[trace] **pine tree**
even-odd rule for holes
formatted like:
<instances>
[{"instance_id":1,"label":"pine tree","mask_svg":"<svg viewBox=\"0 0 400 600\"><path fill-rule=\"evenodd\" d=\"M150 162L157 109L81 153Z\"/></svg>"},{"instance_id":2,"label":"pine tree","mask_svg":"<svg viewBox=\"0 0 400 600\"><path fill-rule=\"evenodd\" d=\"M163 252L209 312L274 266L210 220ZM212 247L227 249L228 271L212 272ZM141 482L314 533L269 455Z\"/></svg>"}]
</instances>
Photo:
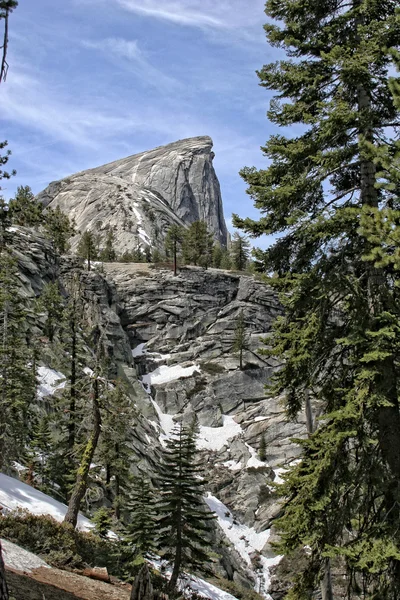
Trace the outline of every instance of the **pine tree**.
<instances>
[{"instance_id":1,"label":"pine tree","mask_svg":"<svg viewBox=\"0 0 400 600\"><path fill-rule=\"evenodd\" d=\"M49 207L46 208L45 215L45 222L44 226L48 236L51 240L57 252L64 255L69 249L69 244L68 242L69 238L75 234L75 227L74 222L70 222L68 216L64 214L58 206L54 210Z\"/></svg>"},{"instance_id":2,"label":"pine tree","mask_svg":"<svg viewBox=\"0 0 400 600\"><path fill-rule=\"evenodd\" d=\"M232 267L232 263L230 255L228 250L224 248L222 254L220 264L220 268L226 270L230 270Z\"/></svg>"},{"instance_id":3,"label":"pine tree","mask_svg":"<svg viewBox=\"0 0 400 600\"><path fill-rule=\"evenodd\" d=\"M265 462L267 457L266 452L266 442L264 432L261 436L260 442L259 453L259 458L260 460Z\"/></svg>"},{"instance_id":4,"label":"pine tree","mask_svg":"<svg viewBox=\"0 0 400 600\"><path fill-rule=\"evenodd\" d=\"M165 246L167 257L170 251L172 253L174 264L174 276L178 275L177 274L177 261L178 251L182 244L184 239L185 233L184 228L178 225L174 224L168 229L165 241Z\"/></svg>"},{"instance_id":5,"label":"pine tree","mask_svg":"<svg viewBox=\"0 0 400 600\"><path fill-rule=\"evenodd\" d=\"M126 526L126 532L125 539L129 544L134 546L135 560L140 559L149 558L155 554L156 548L155 542L157 529L156 515L155 502L156 504L155 494L148 479L141 475L134 478L126 507L129 513L129 522Z\"/></svg>"},{"instance_id":6,"label":"pine tree","mask_svg":"<svg viewBox=\"0 0 400 600\"><path fill-rule=\"evenodd\" d=\"M46 313L46 319L44 327L44 332L51 342L53 341L57 330L61 328L63 316L65 308L64 304L64 300L60 292L58 283L54 282L55 283L49 283L45 285L37 302L39 310L44 310Z\"/></svg>"},{"instance_id":7,"label":"pine tree","mask_svg":"<svg viewBox=\"0 0 400 600\"><path fill-rule=\"evenodd\" d=\"M19 186L16 194L14 198L10 200L9 205L10 217L13 224L29 227L36 227L42 224L43 218L43 208L41 203L36 200L34 194L29 186Z\"/></svg>"},{"instance_id":8,"label":"pine tree","mask_svg":"<svg viewBox=\"0 0 400 600\"><path fill-rule=\"evenodd\" d=\"M173 568L169 585L170 589L174 589L184 568L202 572L208 572L207 564L211 561L205 549L208 545L205 535L209 528L209 521L214 518L206 509L202 497L204 481L202 471L195 459L196 455L195 435L190 429L181 424L174 430L172 437L167 442L159 469L159 484L161 499L157 508L159 529L157 543L163 558L171 564Z\"/></svg>"},{"instance_id":9,"label":"pine tree","mask_svg":"<svg viewBox=\"0 0 400 600\"><path fill-rule=\"evenodd\" d=\"M29 347L27 326L28 306L27 301L21 292L16 261L7 251L3 250L0 255L0 375L0 469L7 469L12 460L21 460L28 442L29 434L30 413L36 396L36 376L33 349Z\"/></svg>"},{"instance_id":10,"label":"pine tree","mask_svg":"<svg viewBox=\"0 0 400 600\"><path fill-rule=\"evenodd\" d=\"M9 207L2 196L0 196L0 252L4 249L10 241L11 235L8 229L11 225L11 221L9 213Z\"/></svg>"},{"instance_id":11,"label":"pine tree","mask_svg":"<svg viewBox=\"0 0 400 600\"><path fill-rule=\"evenodd\" d=\"M98 238L92 231L86 230L82 235L77 248L77 254L83 258L86 259L88 271L92 270L91 269L91 261L98 259Z\"/></svg>"},{"instance_id":12,"label":"pine tree","mask_svg":"<svg viewBox=\"0 0 400 600\"><path fill-rule=\"evenodd\" d=\"M243 309L239 313L238 317L236 321L235 333L233 349L239 356L239 367L241 371L243 368L243 351L246 349L248 341L248 334L246 330L246 326Z\"/></svg>"},{"instance_id":13,"label":"pine tree","mask_svg":"<svg viewBox=\"0 0 400 600\"><path fill-rule=\"evenodd\" d=\"M132 402L122 382L118 380L115 385L110 386L103 394L102 406L103 404L102 435L96 455L96 462L104 466L107 486L112 486L114 499L113 504L116 518L120 520L121 510L125 504L129 494L131 481L130 469L134 459L134 453L131 445L136 417L136 412Z\"/></svg>"},{"instance_id":14,"label":"pine tree","mask_svg":"<svg viewBox=\"0 0 400 600\"><path fill-rule=\"evenodd\" d=\"M269 234L277 239L267 251L257 251L257 260L271 276L269 283L279 289L286 313L277 320L269 350L283 365L275 379L274 394L285 393L288 415L294 417L301 409L308 391L326 408L318 428L302 443L303 460L290 471L281 490L285 498L284 515L279 521L284 554L307 545L310 549L306 567L301 569L288 597L292 599L305 598L323 576L330 596L326 559L338 556L347 570L347 582L350 595L360 583L371 597L398 600L400 585L400 446L398 438L400 419L398 399L400 334L395 242L392 237L400 222L399 183L393 180L386 186L383 178L393 178L393 158L397 148L390 128L399 123L398 111L389 92L388 75L393 55L387 50L400 44L397 2L359 0L315 3L268 0L265 13L272 19L265 27L270 43L287 52L289 59L266 65L259 74L263 86L276 92L267 116L277 126L303 125L302 132L296 136L272 135L263 150L272 163L265 169L246 168L241 172L262 215L259 221L235 218L235 224L254 236Z\"/></svg>"},{"instance_id":15,"label":"pine tree","mask_svg":"<svg viewBox=\"0 0 400 600\"><path fill-rule=\"evenodd\" d=\"M114 262L117 256L114 248L115 238L113 231L110 229L107 234L107 235L104 247L101 251L99 255L99 259L104 262Z\"/></svg>"},{"instance_id":16,"label":"pine tree","mask_svg":"<svg viewBox=\"0 0 400 600\"><path fill-rule=\"evenodd\" d=\"M185 233L182 250L184 259L187 264L199 265L204 262L205 257L207 257L207 264L209 264L210 258L210 250L212 237L208 232L206 223L202 221L195 221L190 226Z\"/></svg>"},{"instance_id":17,"label":"pine tree","mask_svg":"<svg viewBox=\"0 0 400 600\"><path fill-rule=\"evenodd\" d=\"M232 267L239 271L245 271L250 257L250 244L247 237L236 232L235 232L233 236L231 247L231 251Z\"/></svg>"},{"instance_id":18,"label":"pine tree","mask_svg":"<svg viewBox=\"0 0 400 600\"><path fill-rule=\"evenodd\" d=\"M112 523L111 510L103 506L97 510L94 514L92 518L92 522L94 523L95 527L95 532L102 538L106 538L108 533L112 527Z\"/></svg>"}]
</instances>

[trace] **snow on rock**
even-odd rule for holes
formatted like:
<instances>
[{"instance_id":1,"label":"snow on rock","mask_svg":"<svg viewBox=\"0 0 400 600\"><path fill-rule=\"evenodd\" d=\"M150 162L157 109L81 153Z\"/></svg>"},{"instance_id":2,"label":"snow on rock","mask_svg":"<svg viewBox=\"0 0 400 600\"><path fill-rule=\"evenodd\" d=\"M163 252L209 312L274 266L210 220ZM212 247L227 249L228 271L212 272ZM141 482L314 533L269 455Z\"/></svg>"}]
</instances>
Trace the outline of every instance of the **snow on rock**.
<instances>
[{"instance_id":1,"label":"snow on rock","mask_svg":"<svg viewBox=\"0 0 400 600\"><path fill-rule=\"evenodd\" d=\"M229 593L218 588L212 584L198 577L194 576L186 576L186 578L181 581L180 587L184 590L186 586L191 590L195 592L199 595L203 597L208 598L211 600L236 600L236 597Z\"/></svg>"},{"instance_id":2,"label":"snow on rock","mask_svg":"<svg viewBox=\"0 0 400 600\"><path fill-rule=\"evenodd\" d=\"M182 377L186 378L192 376L196 371L200 372L200 365L195 365L184 367L178 364L178 365L169 366L165 365L159 367L152 372L143 376L142 379L142 383L148 390L151 385L169 383L167 382L173 381Z\"/></svg>"},{"instance_id":3,"label":"snow on rock","mask_svg":"<svg viewBox=\"0 0 400 600\"><path fill-rule=\"evenodd\" d=\"M214 427L200 426L200 430L197 442L198 449L204 449L217 451L221 450L228 441L229 440L238 435L242 434L242 429L240 425L234 421L233 417L225 415L223 415L223 427Z\"/></svg>"},{"instance_id":4,"label":"snow on rock","mask_svg":"<svg viewBox=\"0 0 400 600\"><path fill-rule=\"evenodd\" d=\"M145 348L146 344L145 343L141 343L133 349L132 348L131 354L132 352L132 357L138 357L147 354L147 350Z\"/></svg>"},{"instance_id":5,"label":"snow on rock","mask_svg":"<svg viewBox=\"0 0 400 600\"><path fill-rule=\"evenodd\" d=\"M276 484L283 484L284 482L283 478L280 476L288 470L284 468L278 468L273 470L275 475L273 482Z\"/></svg>"},{"instance_id":6,"label":"snow on rock","mask_svg":"<svg viewBox=\"0 0 400 600\"><path fill-rule=\"evenodd\" d=\"M221 464L226 467L230 470L234 471L241 470L242 466L242 462L240 461L236 462L235 460L230 460L225 462Z\"/></svg>"},{"instance_id":7,"label":"snow on rock","mask_svg":"<svg viewBox=\"0 0 400 600\"><path fill-rule=\"evenodd\" d=\"M41 567L50 568L50 566L36 555L6 540L0 539L3 552L2 553L6 568L11 568L22 572L29 573L33 570Z\"/></svg>"},{"instance_id":8,"label":"snow on rock","mask_svg":"<svg viewBox=\"0 0 400 600\"><path fill-rule=\"evenodd\" d=\"M40 366L38 369L38 376L39 384L37 392L39 397L43 398L50 395L53 395L56 391L64 388L66 384L66 376L60 372L45 366Z\"/></svg>"},{"instance_id":9,"label":"snow on rock","mask_svg":"<svg viewBox=\"0 0 400 600\"><path fill-rule=\"evenodd\" d=\"M157 413L160 423L161 429L165 432L160 434L159 438L160 442L164 445L166 439L170 438L173 430L176 425L174 420L174 416L162 412L158 404L151 398L151 401Z\"/></svg>"},{"instance_id":10,"label":"snow on rock","mask_svg":"<svg viewBox=\"0 0 400 600\"><path fill-rule=\"evenodd\" d=\"M208 493L205 500L211 511L217 515L219 525L225 534L247 565L252 569L257 580L256 591L262 594L269 599L270 597L267 591L270 584L270 578L269 569L280 561L282 557L278 556L271 558L260 557L262 569L254 571L251 559L251 555L262 550L264 546L268 541L270 536L270 530L257 533L254 529L236 522L231 512L223 503L210 493Z\"/></svg>"},{"instance_id":11,"label":"snow on rock","mask_svg":"<svg viewBox=\"0 0 400 600\"><path fill-rule=\"evenodd\" d=\"M67 506L34 488L16 479L0 473L0 505L8 511L19 509L26 509L30 514L41 515L49 515L61 523L67 511ZM94 525L83 515L79 514L78 521L78 529L87 531L93 529Z\"/></svg>"},{"instance_id":12,"label":"snow on rock","mask_svg":"<svg viewBox=\"0 0 400 600\"><path fill-rule=\"evenodd\" d=\"M256 450L246 443L246 447L247 447L249 451L251 456L248 460L246 465L246 469L251 467L255 468L264 467L266 466L266 463L262 461L257 457L257 453Z\"/></svg>"}]
</instances>

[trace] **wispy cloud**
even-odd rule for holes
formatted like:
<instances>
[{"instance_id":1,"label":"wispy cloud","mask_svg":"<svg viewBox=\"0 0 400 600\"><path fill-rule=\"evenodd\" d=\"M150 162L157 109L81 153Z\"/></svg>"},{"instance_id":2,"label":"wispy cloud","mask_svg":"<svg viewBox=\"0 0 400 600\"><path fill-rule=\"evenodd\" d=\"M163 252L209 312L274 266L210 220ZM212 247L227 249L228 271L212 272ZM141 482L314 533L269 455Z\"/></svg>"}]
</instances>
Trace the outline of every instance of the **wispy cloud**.
<instances>
[{"instance_id":1,"label":"wispy cloud","mask_svg":"<svg viewBox=\"0 0 400 600\"><path fill-rule=\"evenodd\" d=\"M153 65L144 52L140 48L137 40L128 40L121 38L108 38L100 40L83 40L82 45L87 48L96 50L101 52L122 67L131 71L140 77L140 81L157 88L176 88L181 87L181 83L176 79L167 75Z\"/></svg>"},{"instance_id":2,"label":"wispy cloud","mask_svg":"<svg viewBox=\"0 0 400 600\"><path fill-rule=\"evenodd\" d=\"M252 6L250 11L247 0L150 0L113 0L123 8L141 15L169 21L182 25L206 28L226 29L253 25L258 23L263 12L264 0L252 0Z\"/></svg>"}]
</instances>

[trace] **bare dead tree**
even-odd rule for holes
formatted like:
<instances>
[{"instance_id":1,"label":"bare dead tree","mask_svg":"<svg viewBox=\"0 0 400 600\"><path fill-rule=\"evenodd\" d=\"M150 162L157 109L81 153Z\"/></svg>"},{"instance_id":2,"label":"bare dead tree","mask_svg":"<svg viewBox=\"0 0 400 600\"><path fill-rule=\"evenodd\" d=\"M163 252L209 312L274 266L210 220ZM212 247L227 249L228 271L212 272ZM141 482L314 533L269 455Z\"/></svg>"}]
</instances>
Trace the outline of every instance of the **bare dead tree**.
<instances>
[{"instance_id":1,"label":"bare dead tree","mask_svg":"<svg viewBox=\"0 0 400 600\"><path fill-rule=\"evenodd\" d=\"M9 16L12 11L19 3L15 0L0 0L0 19L4 19L4 28L3 43L0 48L1 54L0 79L0 83L6 80L7 75L9 66L7 62L8 41L9 27Z\"/></svg>"}]
</instances>

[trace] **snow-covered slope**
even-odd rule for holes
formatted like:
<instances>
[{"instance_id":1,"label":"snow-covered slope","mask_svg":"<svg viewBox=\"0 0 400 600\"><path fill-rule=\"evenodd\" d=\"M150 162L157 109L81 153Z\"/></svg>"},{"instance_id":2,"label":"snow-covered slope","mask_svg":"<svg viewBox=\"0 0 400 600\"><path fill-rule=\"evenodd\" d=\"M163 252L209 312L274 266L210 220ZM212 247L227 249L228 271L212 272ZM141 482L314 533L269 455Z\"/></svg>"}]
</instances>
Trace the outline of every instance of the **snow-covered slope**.
<instances>
[{"instance_id":1,"label":"snow-covered slope","mask_svg":"<svg viewBox=\"0 0 400 600\"><path fill-rule=\"evenodd\" d=\"M63 520L67 510L67 506L34 488L16 479L0 473L0 506L6 511L10 511L18 509L24 509L33 514L38 515L49 515L60 522ZM83 515L79 514L78 521L78 529L86 531L94 528L93 524Z\"/></svg>"}]
</instances>

